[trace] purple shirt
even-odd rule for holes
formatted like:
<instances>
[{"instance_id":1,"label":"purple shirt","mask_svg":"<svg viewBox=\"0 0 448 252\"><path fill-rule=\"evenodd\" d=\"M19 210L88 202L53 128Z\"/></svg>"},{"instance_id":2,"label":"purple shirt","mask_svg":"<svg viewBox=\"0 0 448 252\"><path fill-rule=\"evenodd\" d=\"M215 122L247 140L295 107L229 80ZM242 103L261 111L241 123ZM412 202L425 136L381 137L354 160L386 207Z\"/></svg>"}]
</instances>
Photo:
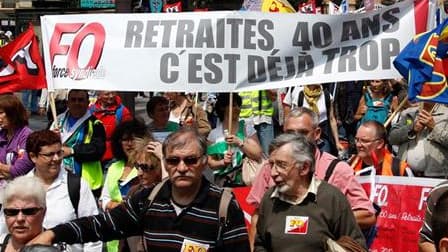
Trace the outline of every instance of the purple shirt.
<instances>
[{"instance_id":1,"label":"purple shirt","mask_svg":"<svg viewBox=\"0 0 448 252\"><path fill-rule=\"evenodd\" d=\"M18 176L24 175L30 171L34 166L32 162L29 158L25 150L26 145L26 141L32 130L26 126L17 130L16 130L13 137L9 143L6 136L8 130L0 130L0 163L11 165L10 170L10 175L12 179Z\"/></svg>"}]
</instances>

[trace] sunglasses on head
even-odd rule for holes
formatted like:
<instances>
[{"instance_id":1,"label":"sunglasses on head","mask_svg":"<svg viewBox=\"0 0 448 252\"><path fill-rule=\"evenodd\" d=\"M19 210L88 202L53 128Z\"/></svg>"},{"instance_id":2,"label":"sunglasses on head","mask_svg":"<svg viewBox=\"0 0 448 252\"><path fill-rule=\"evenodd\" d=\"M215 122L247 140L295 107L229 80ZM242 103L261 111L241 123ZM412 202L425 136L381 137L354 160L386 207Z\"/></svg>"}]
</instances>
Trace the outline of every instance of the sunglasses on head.
<instances>
[{"instance_id":1,"label":"sunglasses on head","mask_svg":"<svg viewBox=\"0 0 448 252\"><path fill-rule=\"evenodd\" d=\"M40 207L32 207L30 208L24 208L20 209L12 208L4 208L3 211L5 216L10 216L8 217L16 216L20 213L18 212L22 212L23 215L30 216L37 214L37 213L44 208Z\"/></svg>"},{"instance_id":2,"label":"sunglasses on head","mask_svg":"<svg viewBox=\"0 0 448 252\"><path fill-rule=\"evenodd\" d=\"M183 158L174 156L175 157L168 157L165 159L167 164L172 166L176 166L182 161L183 161L185 165L189 166L197 164L201 157L196 157L192 156Z\"/></svg>"},{"instance_id":3,"label":"sunglasses on head","mask_svg":"<svg viewBox=\"0 0 448 252\"><path fill-rule=\"evenodd\" d=\"M147 163L141 164L136 163L134 164L135 168L139 169L143 171L147 171L152 170L155 168L151 165L145 164Z\"/></svg>"}]
</instances>

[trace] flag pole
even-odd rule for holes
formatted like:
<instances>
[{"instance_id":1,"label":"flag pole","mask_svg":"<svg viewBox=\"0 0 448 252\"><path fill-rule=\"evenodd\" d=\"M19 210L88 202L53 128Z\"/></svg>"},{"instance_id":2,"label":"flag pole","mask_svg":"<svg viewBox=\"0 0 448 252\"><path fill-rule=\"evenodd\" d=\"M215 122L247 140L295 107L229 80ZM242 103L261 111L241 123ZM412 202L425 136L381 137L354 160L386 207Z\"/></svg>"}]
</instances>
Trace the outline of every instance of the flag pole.
<instances>
[{"instance_id":1,"label":"flag pole","mask_svg":"<svg viewBox=\"0 0 448 252\"><path fill-rule=\"evenodd\" d=\"M49 101L50 103L50 107L53 118L53 121L55 122L55 126L58 130L60 127L60 126L57 121L57 115L55 101L54 91L48 91L50 99Z\"/></svg>"},{"instance_id":2,"label":"flag pole","mask_svg":"<svg viewBox=\"0 0 448 252\"><path fill-rule=\"evenodd\" d=\"M230 92L229 97L229 104L228 121L228 133L231 134L232 134L232 127L233 119L232 121L233 107L233 94L234 93ZM228 150L232 149L231 148L230 144L229 146L228 144Z\"/></svg>"},{"instance_id":3,"label":"flag pole","mask_svg":"<svg viewBox=\"0 0 448 252\"><path fill-rule=\"evenodd\" d=\"M406 99L405 97L393 112L388 118L384 124L384 127L387 128L392 121L393 119L396 115L406 103L407 101L407 96Z\"/></svg>"}]
</instances>

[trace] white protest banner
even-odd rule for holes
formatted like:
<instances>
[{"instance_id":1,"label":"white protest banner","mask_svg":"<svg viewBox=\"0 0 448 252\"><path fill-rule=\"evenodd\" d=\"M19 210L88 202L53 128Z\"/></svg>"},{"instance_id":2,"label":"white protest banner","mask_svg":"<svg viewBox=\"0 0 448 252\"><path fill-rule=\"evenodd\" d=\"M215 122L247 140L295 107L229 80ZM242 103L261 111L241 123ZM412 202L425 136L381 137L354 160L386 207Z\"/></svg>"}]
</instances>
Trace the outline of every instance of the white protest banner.
<instances>
[{"instance_id":1,"label":"white protest banner","mask_svg":"<svg viewBox=\"0 0 448 252\"><path fill-rule=\"evenodd\" d=\"M277 88L297 85L352 80L395 78L400 76L393 67L392 61L415 34L413 1L404 1L377 11L362 14L334 16L329 15L287 14L252 12L194 12L162 14L99 14L42 16L41 20L44 53L49 89L75 88L96 90L155 91L223 92Z\"/></svg>"}]
</instances>

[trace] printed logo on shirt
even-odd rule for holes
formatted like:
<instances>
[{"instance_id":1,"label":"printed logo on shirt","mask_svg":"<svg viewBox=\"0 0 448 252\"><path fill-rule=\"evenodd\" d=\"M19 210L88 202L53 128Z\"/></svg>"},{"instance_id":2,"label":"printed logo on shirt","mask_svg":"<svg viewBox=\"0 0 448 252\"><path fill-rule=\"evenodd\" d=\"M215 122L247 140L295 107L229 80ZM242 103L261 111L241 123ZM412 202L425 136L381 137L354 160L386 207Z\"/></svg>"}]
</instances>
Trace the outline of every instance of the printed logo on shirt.
<instances>
[{"instance_id":1,"label":"printed logo on shirt","mask_svg":"<svg viewBox=\"0 0 448 252\"><path fill-rule=\"evenodd\" d=\"M208 244L204 244L194 241L186 239L184 239L183 242L181 252L207 252L209 248L209 246Z\"/></svg>"},{"instance_id":2,"label":"printed logo on shirt","mask_svg":"<svg viewBox=\"0 0 448 252\"><path fill-rule=\"evenodd\" d=\"M285 230L285 234L307 234L308 230L309 217L307 216L286 216Z\"/></svg>"}]
</instances>

